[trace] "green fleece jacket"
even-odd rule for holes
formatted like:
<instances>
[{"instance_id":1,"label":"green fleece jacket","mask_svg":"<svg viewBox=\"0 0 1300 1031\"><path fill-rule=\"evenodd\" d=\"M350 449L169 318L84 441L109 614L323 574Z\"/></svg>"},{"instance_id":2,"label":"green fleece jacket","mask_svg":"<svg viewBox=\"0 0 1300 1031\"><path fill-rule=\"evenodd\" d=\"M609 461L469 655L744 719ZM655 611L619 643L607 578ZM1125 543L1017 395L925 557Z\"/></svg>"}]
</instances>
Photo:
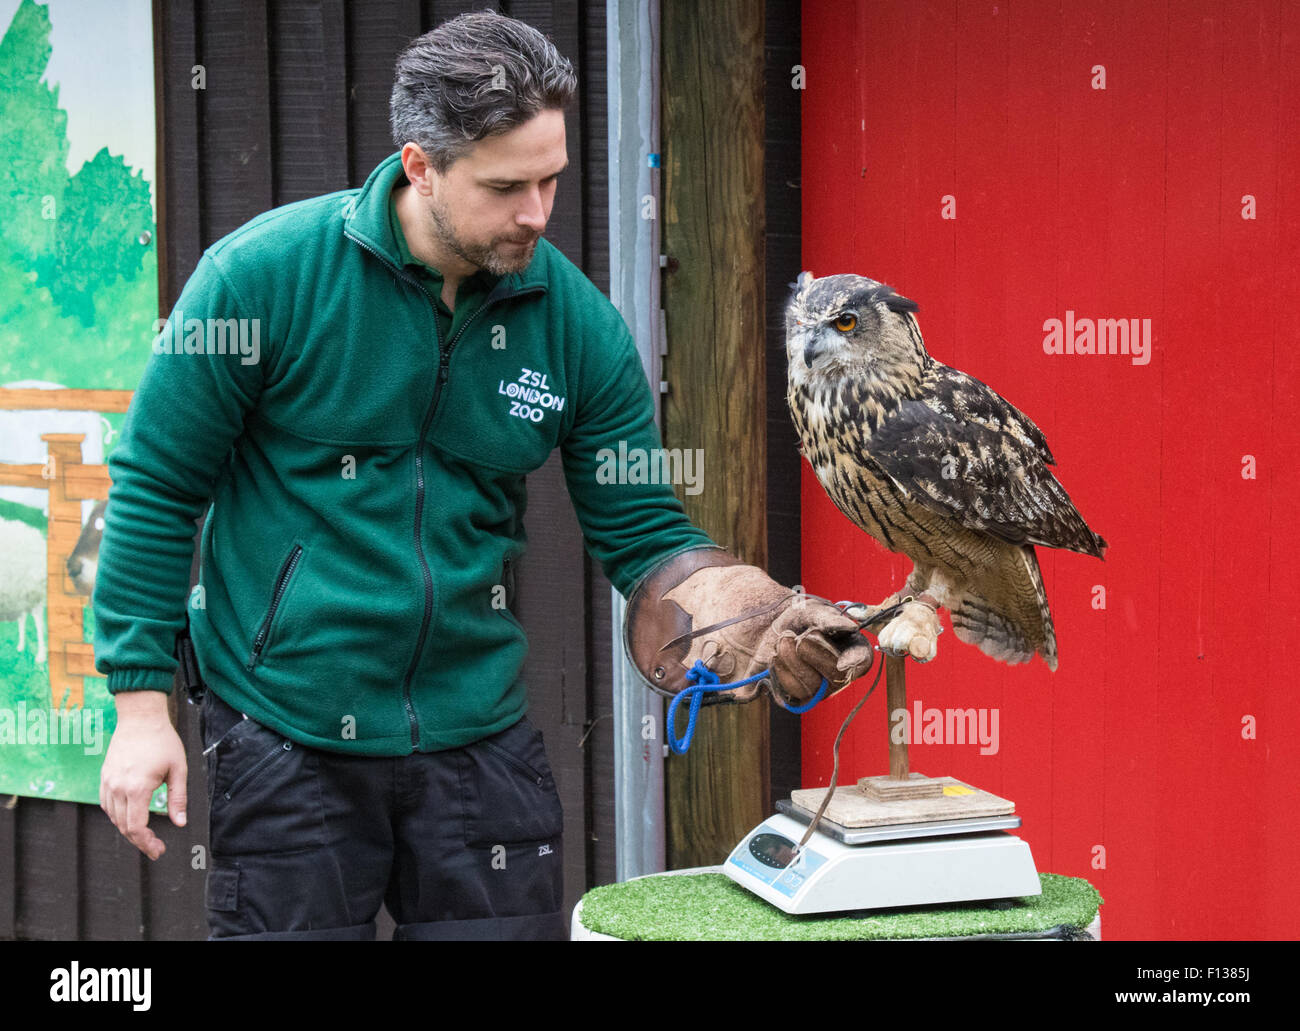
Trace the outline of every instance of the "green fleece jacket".
<instances>
[{"instance_id":1,"label":"green fleece jacket","mask_svg":"<svg viewBox=\"0 0 1300 1031\"><path fill-rule=\"evenodd\" d=\"M112 481L94 596L96 664L112 691L170 690L176 664L173 645L185 622L194 521L211 505L202 537L200 587L187 600L201 673L224 699L257 720L308 746L366 755L392 755L460 746L504 729L524 715L526 637L507 604L515 564L524 550L525 477L559 447L569 492L589 550L622 593L675 552L713 543L688 521L671 487L616 468L612 458L654 453L660 444L648 385L630 334L618 313L582 273L543 239L525 271L500 278L474 314L443 340L432 300L402 263L388 212L390 193L405 177L396 154L377 167L364 186L274 209L208 248L159 335L109 464Z\"/></svg>"}]
</instances>

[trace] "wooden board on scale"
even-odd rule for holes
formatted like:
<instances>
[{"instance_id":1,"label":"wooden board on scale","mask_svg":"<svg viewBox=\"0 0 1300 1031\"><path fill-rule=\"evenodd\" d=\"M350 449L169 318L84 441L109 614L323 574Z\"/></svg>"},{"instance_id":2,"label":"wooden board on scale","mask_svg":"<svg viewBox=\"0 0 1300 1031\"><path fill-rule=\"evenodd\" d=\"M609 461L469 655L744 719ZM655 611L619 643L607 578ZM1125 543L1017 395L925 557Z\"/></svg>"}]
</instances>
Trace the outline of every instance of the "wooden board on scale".
<instances>
[{"instance_id":1,"label":"wooden board on scale","mask_svg":"<svg viewBox=\"0 0 1300 1031\"><path fill-rule=\"evenodd\" d=\"M888 801L879 801L867 796L857 785L837 787L824 815L826 819L848 828L931 822L1013 814L1015 809L1014 803L966 784L952 777L924 778L919 773L913 776L939 786L940 795L923 798L895 798ZM794 805L812 815L816 813L825 795L825 788L807 788L792 792L791 799Z\"/></svg>"}]
</instances>

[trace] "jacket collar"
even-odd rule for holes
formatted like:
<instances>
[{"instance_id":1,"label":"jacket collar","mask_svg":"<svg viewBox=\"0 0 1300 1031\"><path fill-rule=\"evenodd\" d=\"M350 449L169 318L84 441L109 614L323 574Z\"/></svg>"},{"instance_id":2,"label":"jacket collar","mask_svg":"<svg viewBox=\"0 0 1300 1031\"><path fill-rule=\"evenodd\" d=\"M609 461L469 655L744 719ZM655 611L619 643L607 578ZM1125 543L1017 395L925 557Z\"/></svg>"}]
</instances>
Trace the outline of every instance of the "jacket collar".
<instances>
[{"instance_id":1,"label":"jacket collar","mask_svg":"<svg viewBox=\"0 0 1300 1031\"><path fill-rule=\"evenodd\" d=\"M408 182L398 152L387 158L374 169L360 190L353 195L345 209L344 234L359 243L397 269L401 267L401 261L389 218L389 198L393 189ZM497 297L548 289L547 269L551 244L543 238L538 241L532 262L521 272L509 274L501 278L491 293Z\"/></svg>"}]
</instances>

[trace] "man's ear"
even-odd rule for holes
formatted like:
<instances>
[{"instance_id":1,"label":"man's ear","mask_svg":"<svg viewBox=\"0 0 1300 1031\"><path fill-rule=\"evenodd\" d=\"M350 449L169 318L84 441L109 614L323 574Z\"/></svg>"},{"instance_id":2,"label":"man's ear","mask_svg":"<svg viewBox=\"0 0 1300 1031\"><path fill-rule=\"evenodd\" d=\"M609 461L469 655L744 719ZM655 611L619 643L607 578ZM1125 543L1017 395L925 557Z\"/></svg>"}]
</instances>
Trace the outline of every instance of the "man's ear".
<instances>
[{"instance_id":1,"label":"man's ear","mask_svg":"<svg viewBox=\"0 0 1300 1031\"><path fill-rule=\"evenodd\" d=\"M429 197L434 191L434 179L438 174L420 146L413 142L407 142L401 149L401 161L407 178L418 194Z\"/></svg>"}]
</instances>

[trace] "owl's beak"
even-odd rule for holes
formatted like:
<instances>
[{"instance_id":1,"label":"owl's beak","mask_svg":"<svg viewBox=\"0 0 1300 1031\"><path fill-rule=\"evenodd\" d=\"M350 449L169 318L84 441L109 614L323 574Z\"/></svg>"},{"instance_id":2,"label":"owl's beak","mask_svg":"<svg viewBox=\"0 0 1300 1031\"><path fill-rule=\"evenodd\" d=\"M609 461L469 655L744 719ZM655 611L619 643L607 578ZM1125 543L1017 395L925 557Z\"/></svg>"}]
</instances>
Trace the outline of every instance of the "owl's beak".
<instances>
[{"instance_id":1,"label":"owl's beak","mask_svg":"<svg viewBox=\"0 0 1300 1031\"><path fill-rule=\"evenodd\" d=\"M805 346L803 353L806 367L811 368L814 360L822 349L813 335L809 334L808 342Z\"/></svg>"}]
</instances>

